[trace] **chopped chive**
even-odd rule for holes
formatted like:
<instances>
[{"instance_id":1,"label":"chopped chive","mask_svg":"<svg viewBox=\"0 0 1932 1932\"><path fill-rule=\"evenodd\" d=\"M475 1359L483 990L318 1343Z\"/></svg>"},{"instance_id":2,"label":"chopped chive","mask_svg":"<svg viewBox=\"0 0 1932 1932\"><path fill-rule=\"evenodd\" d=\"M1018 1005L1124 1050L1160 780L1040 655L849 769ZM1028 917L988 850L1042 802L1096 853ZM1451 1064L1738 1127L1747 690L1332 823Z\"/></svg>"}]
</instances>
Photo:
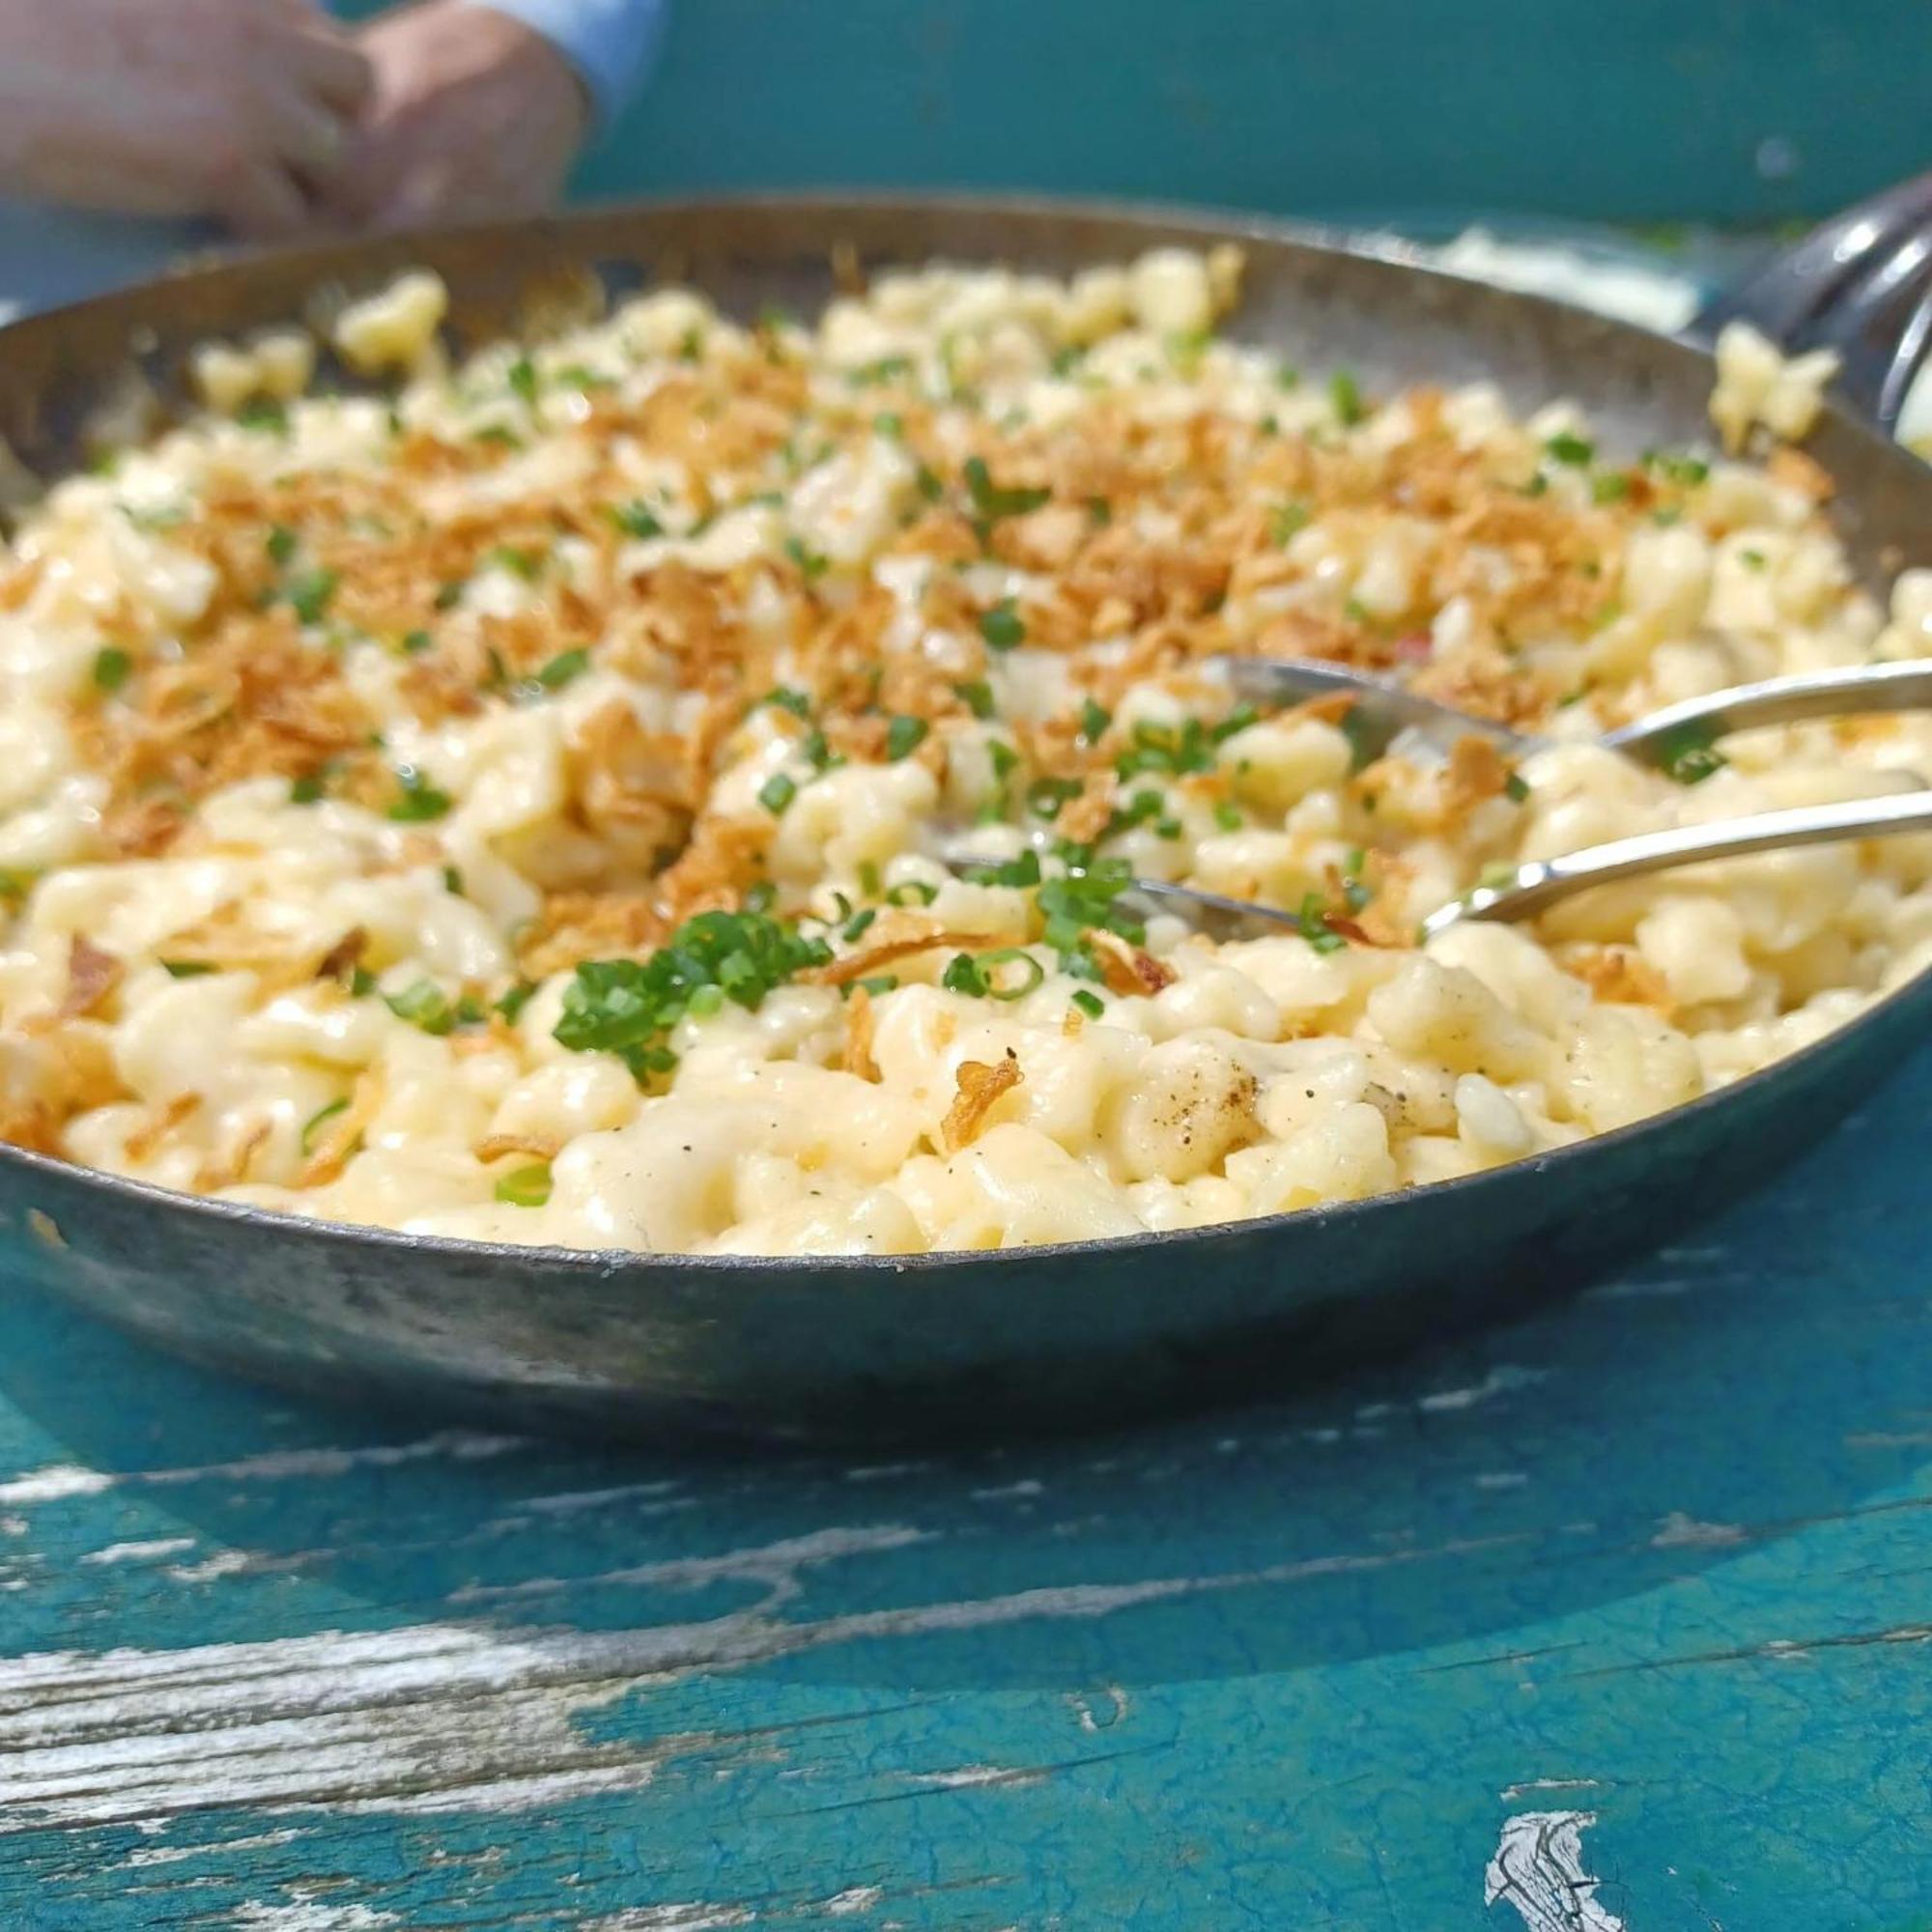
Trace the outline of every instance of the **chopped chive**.
<instances>
[{"instance_id":1,"label":"chopped chive","mask_svg":"<svg viewBox=\"0 0 1932 1932\"><path fill-rule=\"evenodd\" d=\"M453 801L449 795L433 785L417 768L406 765L395 768L399 796L388 808L387 815L391 820L408 823L424 822L440 818L452 809Z\"/></svg>"},{"instance_id":2,"label":"chopped chive","mask_svg":"<svg viewBox=\"0 0 1932 1932\"><path fill-rule=\"evenodd\" d=\"M1593 441L1565 431L1548 439L1544 445L1546 453L1556 462L1573 467L1585 467L1591 463L1595 455L1595 446Z\"/></svg>"},{"instance_id":3,"label":"chopped chive","mask_svg":"<svg viewBox=\"0 0 1932 1932\"><path fill-rule=\"evenodd\" d=\"M299 1151L305 1157L314 1151L319 1130L330 1120L345 1112L351 1104L347 1096L338 1098L316 1111L305 1122L300 1131L298 1143Z\"/></svg>"},{"instance_id":4,"label":"chopped chive","mask_svg":"<svg viewBox=\"0 0 1932 1932\"><path fill-rule=\"evenodd\" d=\"M535 1208L545 1206L551 1197L553 1185L552 1168L548 1162L539 1162L515 1171L497 1181L495 1189L496 1200L504 1204L522 1208Z\"/></svg>"},{"instance_id":5,"label":"chopped chive","mask_svg":"<svg viewBox=\"0 0 1932 1932\"><path fill-rule=\"evenodd\" d=\"M1009 596L980 614L979 627L983 639L990 648L1000 651L1012 649L1024 641L1027 634L1025 622L1016 610L1013 599Z\"/></svg>"},{"instance_id":6,"label":"chopped chive","mask_svg":"<svg viewBox=\"0 0 1932 1932\"><path fill-rule=\"evenodd\" d=\"M300 623L305 626L315 625L323 619L339 584L338 573L324 568L301 573L288 581L282 594Z\"/></svg>"},{"instance_id":7,"label":"chopped chive","mask_svg":"<svg viewBox=\"0 0 1932 1932\"><path fill-rule=\"evenodd\" d=\"M172 979L182 980L213 975L217 969L213 963L205 960L189 959L164 959L158 962Z\"/></svg>"},{"instance_id":8,"label":"chopped chive","mask_svg":"<svg viewBox=\"0 0 1932 1932\"><path fill-rule=\"evenodd\" d=\"M953 685L954 693L966 705L976 719L989 722L995 715L995 703L990 685L981 679Z\"/></svg>"},{"instance_id":9,"label":"chopped chive","mask_svg":"<svg viewBox=\"0 0 1932 1932\"><path fill-rule=\"evenodd\" d=\"M536 682L548 690L559 690L588 669L590 662L588 649L577 647L555 655L536 671Z\"/></svg>"},{"instance_id":10,"label":"chopped chive","mask_svg":"<svg viewBox=\"0 0 1932 1932\"><path fill-rule=\"evenodd\" d=\"M785 538L782 547L784 553L800 569L809 581L817 579L828 571L830 560L826 555L809 550L799 537L792 535Z\"/></svg>"},{"instance_id":11,"label":"chopped chive","mask_svg":"<svg viewBox=\"0 0 1932 1932\"><path fill-rule=\"evenodd\" d=\"M926 739L930 726L925 719L905 715L895 715L890 722L887 734L886 749L888 759L895 762L908 756Z\"/></svg>"},{"instance_id":12,"label":"chopped chive","mask_svg":"<svg viewBox=\"0 0 1932 1932\"><path fill-rule=\"evenodd\" d=\"M253 397L246 402L236 412L235 420L242 428L269 434L286 434L288 427L287 410L280 401L266 397Z\"/></svg>"},{"instance_id":13,"label":"chopped chive","mask_svg":"<svg viewBox=\"0 0 1932 1932\"><path fill-rule=\"evenodd\" d=\"M1296 533L1307 526L1311 520L1311 513L1306 505L1297 501L1289 501L1275 507L1269 514L1269 536L1278 547L1285 547Z\"/></svg>"},{"instance_id":14,"label":"chopped chive","mask_svg":"<svg viewBox=\"0 0 1932 1932\"><path fill-rule=\"evenodd\" d=\"M794 800L798 788L796 782L785 773L777 773L767 780L757 793L758 802L775 816L782 814Z\"/></svg>"},{"instance_id":15,"label":"chopped chive","mask_svg":"<svg viewBox=\"0 0 1932 1932\"><path fill-rule=\"evenodd\" d=\"M104 692L115 692L126 682L132 669L132 659L127 651L113 646L106 646L98 651L93 663L92 675L95 686Z\"/></svg>"},{"instance_id":16,"label":"chopped chive","mask_svg":"<svg viewBox=\"0 0 1932 1932\"><path fill-rule=\"evenodd\" d=\"M626 504L607 506L606 513L609 520L620 533L642 541L665 535L664 526L654 512L639 500Z\"/></svg>"}]
</instances>

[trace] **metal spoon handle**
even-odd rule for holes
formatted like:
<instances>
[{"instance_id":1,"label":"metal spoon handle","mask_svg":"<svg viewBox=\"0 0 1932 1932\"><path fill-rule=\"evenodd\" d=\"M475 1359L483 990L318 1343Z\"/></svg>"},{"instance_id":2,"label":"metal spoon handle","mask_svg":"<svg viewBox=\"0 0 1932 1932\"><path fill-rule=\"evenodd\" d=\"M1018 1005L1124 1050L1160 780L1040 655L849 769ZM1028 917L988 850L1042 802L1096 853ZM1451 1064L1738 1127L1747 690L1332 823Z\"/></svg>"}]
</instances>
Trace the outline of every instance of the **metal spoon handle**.
<instances>
[{"instance_id":1,"label":"metal spoon handle","mask_svg":"<svg viewBox=\"0 0 1932 1932\"><path fill-rule=\"evenodd\" d=\"M1932 790L1774 811L1714 823L1643 834L1519 867L1505 883L1481 887L1423 921L1424 936L1432 936L1468 918L1511 922L1529 917L1577 893L1617 880L1701 862L1814 844L1932 831Z\"/></svg>"},{"instance_id":2,"label":"metal spoon handle","mask_svg":"<svg viewBox=\"0 0 1932 1932\"><path fill-rule=\"evenodd\" d=\"M1188 921L1195 928L1215 940L1252 934L1255 928L1305 930L1300 913L1185 886L1144 878L1135 878L1125 895L1143 901L1150 911L1169 911Z\"/></svg>"},{"instance_id":3,"label":"metal spoon handle","mask_svg":"<svg viewBox=\"0 0 1932 1932\"><path fill-rule=\"evenodd\" d=\"M1792 675L1738 686L1660 709L1604 734L1602 743L1645 762L1669 765L1690 745L1741 730L1819 718L1932 708L1932 661L1907 661Z\"/></svg>"},{"instance_id":4,"label":"metal spoon handle","mask_svg":"<svg viewBox=\"0 0 1932 1932\"><path fill-rule=\"evenodd\" d=\"M1380 756L1403 730L1414 730L1445 751L1470 734L1487 738L1512 756L1521 757L1548 742L1436 701L1375 674L1310 660L1247 658L1226 655L1215 660L1236 696L1264 702L1302 701L1342 694L1361 700L1352 716L1351 729L1367 757Z\"/></svg>"}]
</instances>

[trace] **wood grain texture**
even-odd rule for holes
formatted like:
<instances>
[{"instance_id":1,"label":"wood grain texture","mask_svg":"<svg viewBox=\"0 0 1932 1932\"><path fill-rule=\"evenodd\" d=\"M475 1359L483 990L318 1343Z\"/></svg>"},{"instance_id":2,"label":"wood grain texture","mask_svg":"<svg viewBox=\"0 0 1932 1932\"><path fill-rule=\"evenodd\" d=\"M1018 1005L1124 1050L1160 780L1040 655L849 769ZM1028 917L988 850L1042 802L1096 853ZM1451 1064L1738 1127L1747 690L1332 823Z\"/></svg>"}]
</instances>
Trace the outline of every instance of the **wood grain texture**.
<instances>
[{"instance_id":1,"label":"wood grain texture","mask_svg":"<svg viewBox=\"0 0 1932 1932\"><path fill-rule=\"evenodd\" d=\"M1932 1713L1932 1323L1921 1124L1932 1083L1923 1058L1765 1203L1538 1317L1275 1405L1136 1433L879 1464L618 1455L292 1406L166 1361L17 1290L0 1291L0 1926L29 1932L391 1932L391 1928L1024 1927L1528 1927L1530 1932L1920 1926L1932 1883L1923 1734Z\"/></svg>"}]
</instances>

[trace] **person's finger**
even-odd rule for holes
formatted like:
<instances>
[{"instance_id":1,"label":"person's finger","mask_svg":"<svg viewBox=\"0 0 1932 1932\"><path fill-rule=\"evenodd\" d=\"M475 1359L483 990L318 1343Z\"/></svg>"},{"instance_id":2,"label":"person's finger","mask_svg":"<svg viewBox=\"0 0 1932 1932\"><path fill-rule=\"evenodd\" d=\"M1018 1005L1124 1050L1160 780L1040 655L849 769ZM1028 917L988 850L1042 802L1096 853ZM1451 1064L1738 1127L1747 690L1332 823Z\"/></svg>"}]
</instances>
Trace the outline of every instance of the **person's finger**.
<instances>
[{"instance_id":1,"label":"person's finger","mask_svg":"<svg viewBox=\"0 0 1932 1932\"><path fill-rule=\"evenodd\" d=\"M353 117L362 112L374 90L374 69L366 54L330 33L317 32L295 36L287 77L307 93L342 115Z\"/></svg>"},{"instance_id":2,"label":"person's finger","mask_svg":"<svg viewBox=\"0 0 1932 1932\"><path fill-rule=\"evenodd\" d=\"M352 125L343 115L306 96L289 89L278 89L269 98L267 117L276 155L312 185L324 185L343 168L353 133Z\"/></svg>"},{"instance_id":3,"label":"person's finger","mask_svg":"<svg viewBox=\"0 0 1932 1932\"><path fill-rule=\"evenodd\" d=\"M311 206L288 169L268 162L252 161L238 168L216 186L217 211L238 234L249 240L276 240L298 234L311 224Z\"/></svg>"},{"instance_id":4,"label":"person's finger","mask_svg":"<svg viewBox=\"0 0 1932 1932\"><path fill-rule=\"evenodd\" d=\"M460 215L459 171L447 157L431 156L401 172L370 211L369 227L379 230L390 231L429 225Z\"/></svg>"}]
</instances>

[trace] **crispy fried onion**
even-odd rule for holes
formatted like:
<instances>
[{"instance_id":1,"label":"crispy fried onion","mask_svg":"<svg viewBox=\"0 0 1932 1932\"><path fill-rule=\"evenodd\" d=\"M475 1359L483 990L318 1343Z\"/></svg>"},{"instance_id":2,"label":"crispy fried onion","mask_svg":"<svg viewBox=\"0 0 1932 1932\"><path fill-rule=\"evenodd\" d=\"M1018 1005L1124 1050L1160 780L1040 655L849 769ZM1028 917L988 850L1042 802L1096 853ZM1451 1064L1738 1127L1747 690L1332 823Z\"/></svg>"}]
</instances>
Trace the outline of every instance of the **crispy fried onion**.
<instances>
[{"instance_id":1,"label":"crispy fried onion","mask_svg":"<svg viewBox=\"0 0 1932 1932\"><path fill-rule=\"evenodd\" d=\"M1177 981L1179 975L1146 951L1104 929L1091 929L1085 937L1100 964L1105 985L1119 996L1152 995Z\"/></svg>"},{"instance_id":2,"label":"crispy fried onion","mask_svg":"<svg viewBox=\"0 0 1932 1932\"><path fill-rule=\"evenodd\" d=\"M1015 1053L1009 1048L1003 1059L990 1065L975 1061L963 1061L956 1070L957 1091L941 1126L942 1144L947 1154L956 1153L980 1136L993 1108L1005 1094L1021 1085L1023 1074Z\"/></svg>"},{"instance_id":3,"label":"crispy fried onion","mask_svg":"<svg viewBox=\"0 0 1932 1932\"><path fill-rule=\"evenodd\" d=\"M314 1187L336 1179L360 1146L364 1132L380 1109L385 1093L382 1073L372 1066L359 1074L348 1106L326 1121L298 1179L299 1187Z\"/></svg>"},{"instance_id":4,"label":"crispy fried onion","mask_svg":"<svg viewBox=\"0 0 1932 1932\"><path fill-rule=\"evenodd\" d=\"M1017 943L1019 936L933 929L891 939L815 969L806 977L818 983L840 986L869 977L892 962L942 948L957 951L986 951Z\"/></svg>"}]
</instances>

